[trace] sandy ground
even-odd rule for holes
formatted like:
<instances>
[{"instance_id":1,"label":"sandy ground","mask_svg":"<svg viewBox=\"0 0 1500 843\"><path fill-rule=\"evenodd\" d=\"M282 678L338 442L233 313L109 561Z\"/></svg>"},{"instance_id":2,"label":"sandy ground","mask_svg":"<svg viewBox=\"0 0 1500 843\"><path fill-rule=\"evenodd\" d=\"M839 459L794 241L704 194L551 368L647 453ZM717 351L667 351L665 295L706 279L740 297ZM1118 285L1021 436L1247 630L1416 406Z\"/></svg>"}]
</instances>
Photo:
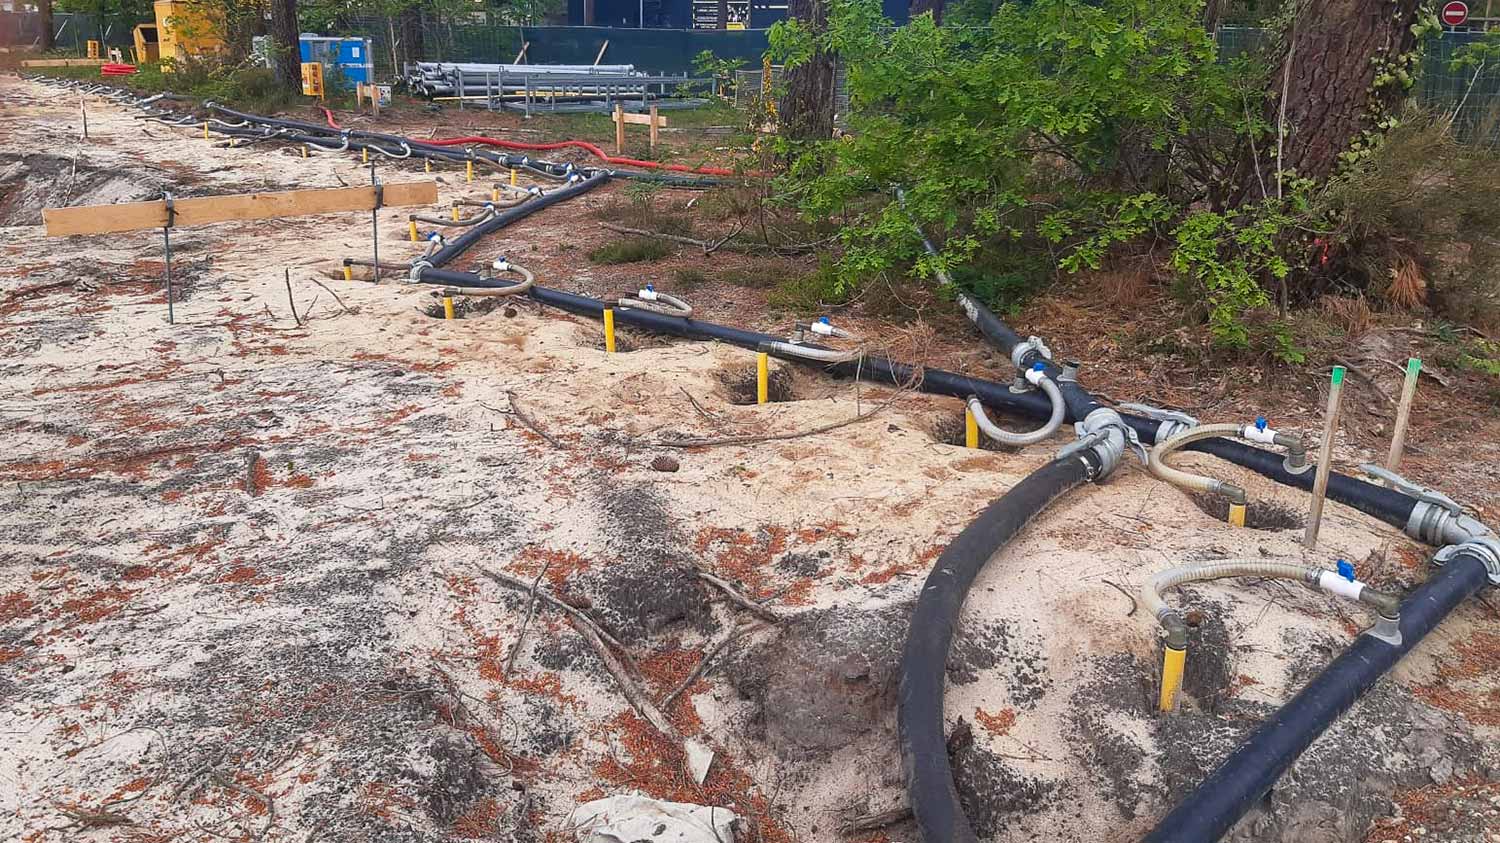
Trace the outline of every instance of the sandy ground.
<instances>
[{"instance_id":1,"label":"sandy ground","mask_svg":"<svg viewBox=\"0 0 1500 843\"><path fill-rule=\"evenodd\" d=\"M910 604L935 554L981 507L1051 456L1064 438L1015 453L975 452L938 441L962 412L958 402L786 370L788 400L760 407L733 403L754 357L727 347L627 336L631 353L605 354L597 326L521 302L451 322L431 318L432 293L401 284L335 281L337 258L369 256L368 216L335 215L185 229L172 237L181 296L167 325L158 233L47 240L35 223L0 228L8 259L0 273L0 483L0 838L28 840L569 840L565 817L579 801L629 790L732 808L746 818L742 841L914 840L910 823L844 836L844 818L899 806L904 798L894 728L894 672ZM1365 624L1359 609L1280 583L1206 585L1178 598L1203 611L1181 715L1153 715L1157 629L1131 597L1154 572L1179 561L1240 556L1358 564L1365 577L1392 586L1421 581L1427 553L1387 527L1331 503L1318 550L1303 550L1300 529L1232 530L1135 465L1060 502L987 566L972 594L950 668L949 718L973 729L953 750L970 815L987 840L1133 841L1245 733ZM1461 610L1308 755L1270 805L1236 830L1242 840L1359 840L1405 791L1433 784L1477 792L1475 816L1423 839L1500 840L1486 794L1499 766L1487 673L1500 649L1494 617L1478 604ZM92 101L89 141L77 142L78 107L41 84L0 78L0 153L12 156L6 207L142 198L168 184L178 195L362 182L356 157L223 148ZM661 700L728 634L744 631L667 712L678 729L713 746L718 757L703 787L685 780L673 749L636 717L580 634L556 610L539 610L509 670L528 600L486 572L533 580L597 620L634 655L646 693ZM609 268L554 269L595 236L545 212L474 253L535 256L543 283L569 289L630 288L638 279ZM803 431L863 413L872 415L830 434L738 446L671 448L671 439ZM761 626L692 573L713 571L788 618ZM381 256L405 260L405 208L381 212ZM1302 495L1234 473L1261 503L1300 514ZM439 185L441 202L484 192L448 173ZM1341 443L1341 461L1369 457L1356 443Z\"/></svg>"}]
</instances>

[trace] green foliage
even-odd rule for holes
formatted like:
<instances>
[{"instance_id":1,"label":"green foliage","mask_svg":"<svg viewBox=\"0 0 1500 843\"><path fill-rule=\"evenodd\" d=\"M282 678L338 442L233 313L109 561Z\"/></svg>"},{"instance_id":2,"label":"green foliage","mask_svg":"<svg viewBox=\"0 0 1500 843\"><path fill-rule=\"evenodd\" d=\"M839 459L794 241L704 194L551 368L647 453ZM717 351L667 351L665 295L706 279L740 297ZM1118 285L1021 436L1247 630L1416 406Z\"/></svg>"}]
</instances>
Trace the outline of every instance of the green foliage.
<instances>
[{"instance_id":1,"label":"green foliage","mask_svg":"<svg viewBox=\"0 0 1500 843\"><path fill-rule=\"evenodd\" d=\"M1170 258L1171 266L1183 277L1195 285L1194 293L1201 296L1207 307L1210 329L1216 343L1231 348L1248 347L1249 334L1243 320L1245 312L1270 304L1270 299L1260 279L1268 277L1284 281L1291 267L1280 252L1284 231L1293 221L1283 205L1274 199L1229 212L1197 211L1188 215L1172 232L1175 247Z\"/></svg>"},{"instance_id":2,"label":"green foliage","mask_svg":"<svg viewBox=\"0 0 1500 843\"><path fill-rule=\"evenodd\" d=\"M1234 172L1237 138L1266 130L1243 101L1251 84L1246 64L1218 62L1214 42L1201 24L1199 0L1105 0L1090 5L1064 0L1003 3L982 23L938 27L925 15L900 28L891 28L874 0L831 0L827 33L815 34L792 21L771 31L772 56L792 65L821 49L837 51L848 72L850 137L801 147L779 141L791 164L782 186L808 218L841 222L839 259L832 269L835 290L845 292L882 273L908 271L928 279L1000 253L1044 254L1067 272L1101 267L1113 247L1150 233L1163 234L1202 194L1200 186ZM1184 263L1225 291L1221 317L1236 311L1233 302L1248 297L1231 256L1222 272L1201 263L1206 256L1184 257ZM964 273L956 281L1002 307L1031 285L1015 283L1003 273ZM942 246L936 257L924 253L913 222ZM1167 166L1173 154L1190 149L1197 169ZM891 196L896 185L907 192L904 209ZM1237 270L1247 278L1258 270L1247 264Z\"/></svg>"},{"instance_id":3,"label":"green foliage","mask_svg":"<svg viewBox=\"0 0 1500 843\"><path fill-rule=\"evenodd\" d=\"M744 63L740 58L720 58L713 51L705 49L694 56L692 66L695 74L712 78L715 84L715 90L721 96L728 97L733 96L735 73Z\"/></svg>"},{"instance_id":4,"label":"green foliage","mask_svg":"<svg viewBox=\"0 0 1500 843\"><path fill-rule=\"evenodd\" d=\"M659 260L671 253L670 247L659 239L647 237L633 237L612 242L596 248L588 253L588 259L595 264L616 264Z\"/></svg>"},{"instance_id":5,"label":"green foliage","mask_svg":"<svg viewBox=\"0 0 1500 843\"><path fill-rule=\"evenodd\" d=\"M854 291L841 281L838 271L830 257L822 256L817 269L803 275L791 277L778 281L768 297L768 302L771 306L804 315L812 315L825 312L830 307L846 304L853 296Z\"/></svg>"}]
</instances>

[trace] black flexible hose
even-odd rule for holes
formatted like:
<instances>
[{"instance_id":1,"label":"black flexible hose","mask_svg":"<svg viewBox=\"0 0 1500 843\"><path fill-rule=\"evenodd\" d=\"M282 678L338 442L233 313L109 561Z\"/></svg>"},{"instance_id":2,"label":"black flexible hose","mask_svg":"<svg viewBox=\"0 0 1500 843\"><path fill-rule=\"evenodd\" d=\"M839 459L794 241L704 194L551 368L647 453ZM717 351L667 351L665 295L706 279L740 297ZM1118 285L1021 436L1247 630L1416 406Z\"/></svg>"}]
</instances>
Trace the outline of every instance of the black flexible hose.
<instances>
[{"instance_id":1,"label":"black flexible hose","mask_svg":"<svg viewBox=\"0 0 1500 843\"><path fill-rule=\"evenodd\" d=\"M485 221L466 230L432 255L428 260L433 266L441 267L457 258L487 235L503 228L518 220L558 203L587 192L603 184L609 177L607 173L599 172L582 180L539 196L495 214Z\"/></svg>"},{"instance_id":2,"label":"black flexible hose","mask_svg":"<svg viewBox=\"0 0 1500 843\"><path fill-rule=\"evenodd\" d=\"M948 545L929 574L914 608L901 664L898 719L908 796L923 840L933 843L976 843L977 838L964 813L953 780L944 731L944 693L948 653L966 594L985 563L1052 501L1090 480L1091 468L1080 454L1052 461L1032 473L992 503Z\"/></svg>"},{"instance_id":3,"label":"black flexible hose","mask_svg":"<svg viewBox=\"0 0 1500 843\"><path fill-rule=\"evenodd\" d=\"M1401 529L1406 528L1417 500L1403 493L1332 471L1329 477L1327 497ZM1297 474L1287 470L1279 454L1229 439L1215 438L1191 444L1186 449L1207 453L1241 466L1282 484L1310 491L1316 474L1312 469ZM1062 368L1034 351L1021 362L1024 369L1040 361L1049 376L1059 383L1068 410L1068 420L1076 422L1103 405L1074 380L1061 380ZM963 295L960 302L966 314L986 338L1009 356L1022 339L986 306L969 296ZM1119 414L1145 444L1155 444L1160 423L1155 420L1124 413ZM1039 399L1034 410L1029 404L1024 411L1045 418L1046 402ZM979 394L986 404L992 403L987 395Z\"/></svg>"},{"instance_id":4,"label":"black flexible hose","mask_svg":"<svg viewBox=\"0 0 1500 843\"><path fill-rule=\"evenodd\" d=\"M1481 590L1489 581L1484 561L1472 553L1459 552L1403 601L1400 612L1401 643L1393 645L1366 632L1244 741L1234 752L1146 837L1144 843L1208 843L1220 839L1275 783L1294 761L1341 715L1461 603Z\"/></svg>"}]
</instances>

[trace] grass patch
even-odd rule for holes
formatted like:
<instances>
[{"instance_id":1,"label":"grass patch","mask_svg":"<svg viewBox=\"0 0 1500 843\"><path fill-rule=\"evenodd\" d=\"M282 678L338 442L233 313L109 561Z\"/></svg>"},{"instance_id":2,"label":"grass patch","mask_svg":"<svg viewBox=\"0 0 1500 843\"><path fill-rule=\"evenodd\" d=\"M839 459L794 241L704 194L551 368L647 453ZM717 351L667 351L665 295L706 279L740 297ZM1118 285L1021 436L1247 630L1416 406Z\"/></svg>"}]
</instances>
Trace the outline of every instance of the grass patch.
<instances>
[{"instance_id":1,"label":"grass patch","mask_svg":"<svg viewBox=\"0 0 1500 843\"><path fill-rule=\"evenodd\" d=\"M702 270L692 267L683 267L674 271L673 275L674 285L676 289L684 291L691 291L702 287L711 280L709 275Z\"/></svg>"},{"instance_id":2,"label":"grass patch","mask_svg":"<svg viewBox=\"0 0 1500 843\"><path fill-rule=\"evenodd\" d=\"M588 259L594 264L618 264L659 260L672 252L670 248L664 241L647 237L631 237L606 244L588 252Z\"/></svg>"},{"instance_id":3,"label":"grass patch","mask_svg":"<svg viewBox=\"0 0 1500 843\"><path fill-rule=\"evenodd\" d=\"M776 283L767 300L771 306L802 314L811 314L821 312L832 306L847 304L859 292L848 285L840 283L833 262L825 256L817 269L797 276L781 276L786 279Z\"/></svg>"}]
</instances>

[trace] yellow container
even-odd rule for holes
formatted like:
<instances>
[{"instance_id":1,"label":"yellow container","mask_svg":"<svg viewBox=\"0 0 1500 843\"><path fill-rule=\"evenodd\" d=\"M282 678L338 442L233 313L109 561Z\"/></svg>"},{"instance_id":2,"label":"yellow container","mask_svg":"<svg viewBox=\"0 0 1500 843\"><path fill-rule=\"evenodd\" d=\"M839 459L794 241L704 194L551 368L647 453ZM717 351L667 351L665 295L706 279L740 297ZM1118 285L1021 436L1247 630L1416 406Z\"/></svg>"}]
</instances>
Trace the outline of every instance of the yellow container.
<instances>
[{"instance_id":1,"label":"yellow container","mask_svg":"<svg viewBox=\"0 0 1500 843\"><path fill-rule=\"evenodd\" d=\"M136 63L154 63L160 61L160 46L158 40L158 27L154 24L139 24L133 30Z\"/></svg>"},{"instance_id":2,"label":"yellow container","mask_svg":"<svg viewBox=\"0 0 1500 843\"><path fill-rule=\"evenodd\" d=\"M207 3L178 0L157 0L154 4L160 58L177 60L216 53L224 47L223 34L223 13Z\"/></svg>"},{"instance_id":3,"label":"yellow container","mask_svg":"<svg viewBox=\"0 0 1500 843\"><path fill-rule=\"evenodd\" d=\"M100 57L100 42L96 40L89 40L86 42L87 48L87 57L91 59L96 59Z\"/></svg>"}]
</instances>

